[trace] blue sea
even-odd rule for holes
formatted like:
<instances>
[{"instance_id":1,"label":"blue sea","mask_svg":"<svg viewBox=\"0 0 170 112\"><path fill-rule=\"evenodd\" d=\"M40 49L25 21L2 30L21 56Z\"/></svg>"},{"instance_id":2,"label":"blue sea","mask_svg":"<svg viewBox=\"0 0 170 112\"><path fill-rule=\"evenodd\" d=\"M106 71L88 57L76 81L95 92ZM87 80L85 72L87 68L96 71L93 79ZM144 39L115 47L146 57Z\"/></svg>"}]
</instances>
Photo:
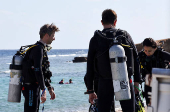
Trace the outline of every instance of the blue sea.
<instances>
[{"instance_id":1,"label":"blue sea","mask_svg":"<svg viewBox=\"0 0 170 112\"><path fill-rule=\"evenodd\" d=\"M88 112L89 107L90 105L88 102L88 95L83 95L86 90L86 88L84 82L84 76L86 72L86 62L82 63L74 63L71 61L75 58L73 57L83 56L87 56L87 54L88 50L86 49L60 49L55 49L48 52L48 55L50 63L50 71L51 69L53 75L51 76L52 81L51 85L55 88L56 99L54 100L50 100L50 96L47 91L47 99L44 105L45 108L43 112ZM9 102L7 101L10 75L9 65L11 64L12 58L14 54L15 54L17 50L0 50L0 112L23 112L24 110L24 98L25 97L21 96L21 102L19 103L15 103ZM57 83L62 79L64 79L64 82L68 82L70 78L71 79L73 80L73 84L65 84L61 85ZM120 108L120 103L116 102L116 107ZM42 112L42 110L43 104L40 104L40 112Z\"/></svg>"}]
</instances>

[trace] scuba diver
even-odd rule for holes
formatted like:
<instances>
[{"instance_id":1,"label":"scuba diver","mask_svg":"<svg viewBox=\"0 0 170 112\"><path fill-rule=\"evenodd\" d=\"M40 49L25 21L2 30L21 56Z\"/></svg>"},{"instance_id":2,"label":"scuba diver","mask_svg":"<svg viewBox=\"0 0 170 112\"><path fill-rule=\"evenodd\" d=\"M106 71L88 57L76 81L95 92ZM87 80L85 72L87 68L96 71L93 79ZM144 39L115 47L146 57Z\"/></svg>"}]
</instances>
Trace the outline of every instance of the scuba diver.
<instances>
[{"instance_id":1,"label":"scuba diver","mask_svg":"<svg viewBox=\"0 0 170 112\"><path fill-rule=\"evenodd\" d=\"M70 80L69 78L69 82L64 83L67 84L72 84L73 83L71 78Z\"/></svg>"},{"instance_id":2,"label":"scuba diver","mask_svg":"<svg viewBox=\"0 0 170 112\"><path fill-rule=\"evenodd\" d=\"M55 97L54 88L50 85L51 81L50 77L53 75L49 69L50 64L49 63L47 53L49 46L46 45L53 43L52 42L54 39L55 41L55 32L58 32L59 30L54 24L48 25L50 24L46 24L41 27L39 32L40 36L40 41L39 41L27 51L25 56L23 60L23 64L22 69L23 73L23 85L22 89L23 95L25 98L24 108L24 112L39 112L40 98L42 102L40 103L44 103L46 100L46 86L51 98L49 99L53 100L55 99ZM42 90L42 94L40 97L40 93Z\"/></svg>"},{"instance_id":3,"label":"scuba diver","mask_svg":"<svg viewBox=\"0 0 170 112\"><path fill-rule=\"evenodd\" d=\"M70 80L69 78L69 84L72 84L73 83L71 78Z\"/></svg>"},{"instance_id":4,"label":"scuba diver","mask_svg":"<svg viewBox=\"0 0 170 112\"><path fill-rule=\"evenodd\" d=\"M170 53L169 53L165 51L160 47L158 47L157 43L153 40L155 39L150 38L146 38L146 40L145 38L142 44L143 44L143 50L139 52L140 70L141 68L140 73L141 71L143 81L145 81L144 94L144 96L146 100L146 105L149 106L151 105L151 99L149 97L148 92L151 92L152 90L152 68L164 68L169 69L170 65L169 67L170 57Z\"/></svg>"},{"instance_id":5,"label":"scuba diver","mask_svg":"<svg viewBox=\"0 0 170 112\"><path fill-rule=\"evenodd\" d=\"M138 83L141 79L139 71L139 64L137 60L137 56L138 54L135 46L129 33L123 30L117 29L116 28L117 16L116 12L110 9L105 9L102 14L102 18L101 22L104 28L103 31L96 31L93 37L91 38L89 46L87 64L87 71L85 77L85 82L87 89L86 95L87 94L89 94L89 100L91 104L94 104L93 100L98 99L97 105L98 109L99 112L110 112L112 104L112 102L114 98L114 89L113 84L112 75L118 75L116 74L112 74L111 67L111 62L109 61L113 61L117 63L121 62L127 62L128 78L129 78L129 82L121 83L121 84L126 86L122 87L122 88L127 87L126 85L129 84L130 86L131 99L129 100L121 100L120 102L123 112L133 112L135 111L134 90L137 94L138 90L136 88L134 89L132 83L129 83L133 80L131 78L134 73L134 85L138 87L140 83ZM110 60L109 55L109 50L112 46L113 40L116 37L121 35L124 38L118 38L118 40L121 44L125 51L125 53L127 57L127 61L126 60L126 58L121 58L117 60ZM94 65L96 62L96 69L99 76L98 81L97 95L94 89L94 76L95 78ZM132 49L132 52L129 52L129 49ZM132 59L134 59L134 62L132 62ZM133 58L130 57L133 56Z\"/></svg>"},{"instance_id":6,"label":"scuba diver","mask_svg":"<svg viewBox=\"0 0 170 112\"><path fill-rule=\"evenodd\" d=\"M58 83L60 84L64 84L64 79L63 79Z\"/></svg>"}]
</instances>

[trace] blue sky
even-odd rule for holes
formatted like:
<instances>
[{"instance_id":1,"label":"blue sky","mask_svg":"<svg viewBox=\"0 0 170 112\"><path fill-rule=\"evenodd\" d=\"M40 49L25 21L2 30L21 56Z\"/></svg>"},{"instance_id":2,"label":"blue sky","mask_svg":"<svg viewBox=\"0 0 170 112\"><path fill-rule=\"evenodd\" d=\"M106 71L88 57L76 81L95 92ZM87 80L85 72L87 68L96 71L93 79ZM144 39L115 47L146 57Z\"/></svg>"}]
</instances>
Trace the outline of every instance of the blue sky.
<instances>
[{"instance_id":1,"label":"blue sky","mask_svg":"<svg viewBox=\"0 0 170 112\"><path fill-rule=\"evenodd\" d=\"M32 44L39 40L39 30L41 26L47 23L53 23L60 28L60 32L56 33L56 40L52 44L53 49L88 49L90 39L93 35L95 30L102 30L103 28L101 24L101 14L104 9L110 8L116 11L118 16L118 19L116 28L120 28L128 31L131 35L135 43L143 42L144 38L151 37L157 40L161 39L170 38L170 1L168 0L113 0L47 0L10 0L0 0L0 38L1 40L0 49L19 49L23 45Z\"/></svg>"}]
</instances>

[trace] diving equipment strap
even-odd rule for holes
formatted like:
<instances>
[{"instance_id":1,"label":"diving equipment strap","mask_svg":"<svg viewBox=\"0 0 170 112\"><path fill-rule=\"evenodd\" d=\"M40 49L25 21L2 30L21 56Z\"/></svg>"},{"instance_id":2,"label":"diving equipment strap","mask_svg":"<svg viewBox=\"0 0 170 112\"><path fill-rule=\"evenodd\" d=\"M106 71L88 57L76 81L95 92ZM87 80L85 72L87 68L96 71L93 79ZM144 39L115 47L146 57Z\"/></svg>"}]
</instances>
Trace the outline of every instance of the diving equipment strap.
<instances>
[{"instance_id":1,"label":"diving equipment strap","mask_svg":"<svg viewBox=\"0 0 170 112\"><path fill-rule=\"evenodd\" d=\"M120 43L117 41L121 46L130 48L132 45L133 50L134 48L129 40L126 38L126 33L124 33L125 35L120 35L116 36L116 33L121 29L117 29L113 34L114 36L115 37L111 38L106 37L106 35L100 31L98 30L95 31L95 34L96 32L99 36L108 40L112 40L120 38L125 38L129 44L130 45L127 45ZM108 51L109 50L111 46L112 46L116 43L111 43L109 46L109 48L107 49L102 53L98 56L95 58L98 58Z\"/></svg>"},{"instance_id":2,"label":"diving equipment strap","mask_svg":"<svg viewBox=\"0 0 170 112\"><path fill-rule=\"evenodd\" d=\"M20 54L23 54L29 50L30 49L38 45L33 45L31 46L26 50Z\"/></svg>"},{"instance_id":3,"label":"diving equipment strap","mask_svg":"<svg viewBox=\"0 0 170 112\"><path fill-rule=\"evenodd\" d=\"M127 61L127 57L117 57L115 58L111 58L110 61L111 63L115 63L113 62L118 63L122 63L126 61Z\"/></svg>"},{"instance_id":4,"label":"diving equipment strap","mask_svg":"<svg viewBox=\"0 0 170 112\"><path fill-rule=\"evenodd\" d=\"M10 65L9 69L22 70L22 66L20 65L16 65L10 64Z\"/></svg>"}]
</instances>

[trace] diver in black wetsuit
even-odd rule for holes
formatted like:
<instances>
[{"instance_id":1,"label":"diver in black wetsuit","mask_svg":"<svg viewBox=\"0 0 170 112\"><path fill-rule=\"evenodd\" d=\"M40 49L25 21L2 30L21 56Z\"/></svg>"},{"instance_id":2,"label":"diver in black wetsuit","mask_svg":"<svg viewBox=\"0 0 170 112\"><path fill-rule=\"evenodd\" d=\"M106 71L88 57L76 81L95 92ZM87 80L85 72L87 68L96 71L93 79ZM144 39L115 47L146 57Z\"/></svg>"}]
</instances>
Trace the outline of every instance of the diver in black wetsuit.
<instances>
[{"instance_id":1,"label":"diver in black wetsuit","mask_svg":"<svg viewBox=\"0 0 170 112\"><path fill-rule=\"evenodd\" d=\"M52 74L49 69L49 63L47 53L49 46L47 46L47 44L51 44L54 39L55 41L55 32L59 31L59 30L54 24L48 25L50 24L45 24L45 25L41 27L39 34L40 34L40 41L37 42L34 46L27 51L25 56L23 60L23 79L24 77L23 85L22 89L23 95L25 98L24 108L24 112L37 112L39 111L40 98L41 100L42 102L40 103L44 103L46 100L46 92L45 85L48 89L49 93L51 96L50 100L54 100L55 98L54 88L52 86L51 88L50 82L51 82L50 78L52 75ZM42 92L42 94L41 99L40 97L40 89Z\"/></svg>"},{"instance_id":2,"label":"diver in black wetsuit","mask_svg":"<svg viewBox=\"0 0 170 112\"><path fill-rule=\"evenodd\" d=\"M69 84L72 84L73 83L71 78L70 80L69 78Z\"/></svg>"},{"instance_id":3,"label":"diver in black wetsuit","mask_svg":"<svg viewBox=\"0 0 170 112\"><path fill-rule=\"evenodd\" d=\"M87 92L85 92L89 94L89 99L92 104L94 103L93 100L97 98L98 98L98 112L110 112L111 107L114 96L114 90L113 86L111 69L110 65L109 54L109 49L112 42L113 41L102 37L97 33L95 33L93 37L92 37L90 41L88 54L87 65L87 72L85 76L85 83L87 88ZM130 44L130 45L133 50L133 56L134 60L133 65L134 63L134 69L127 64L127 66L129 78L130 81L134 71L134 85L139 87L139 83L138 83L141 79L139 72L139 64L137 60L137 56L138 54L135 46L130 35L126 31L120 30L118 30L115 28L117 20L117 16L116 12L110 9L107 9L103 11L102 15L102 19L101 21L104 28L102 32L100 32L108 38L114 38L113 34L115 31L116 35L115 36L123 35L126 37L121 40L123 45L124 44L126 45ZM123 112L133 112L135 111L134 102L135 104L134 97L134 91L132 83L130 84L131 90L131 100L127 100L121 101L120 102ZM95 64L98 73L99 75L97 96L94 90L94 82L95 78L94 65ZM128 50L129 48L124 47L125 51L125 53L127 56L127 60L131 61L129 57L128 56ZM135 87L135 93L139 92L138 91Z\"/></svg>"},{"instance_id":4,"label":"diver in black wetsuit","mask_svg":"<svg viewBox=\"0 0 170 112\"><path fill-rule=\"evenodd\" d=\"M58 83L60 84L64 84L64 79L63 79Z\"/></svg>"},{"instance_id":5,"label":"diver in black wetsuit","mask_svg":"<svg viewBox=\"0 0 170 112\"><path fill-rule=\"evenodd\" d=\"M150 93L152 89L151 85L152 79L152 68L164 68L169 69L170 55L170 53L169 53L165 51L161 48L158 48L158 46L156 42L151 38L146 38L143 42L143 50L139 52L139 58L141 69L140 71L142 75L142 79L146 79L144 80L145 82L145 88L144 95L146 100L146 104L150 106L151 104L150 99L148 93L149 91Z\"/></svg>"}]
</instances>

